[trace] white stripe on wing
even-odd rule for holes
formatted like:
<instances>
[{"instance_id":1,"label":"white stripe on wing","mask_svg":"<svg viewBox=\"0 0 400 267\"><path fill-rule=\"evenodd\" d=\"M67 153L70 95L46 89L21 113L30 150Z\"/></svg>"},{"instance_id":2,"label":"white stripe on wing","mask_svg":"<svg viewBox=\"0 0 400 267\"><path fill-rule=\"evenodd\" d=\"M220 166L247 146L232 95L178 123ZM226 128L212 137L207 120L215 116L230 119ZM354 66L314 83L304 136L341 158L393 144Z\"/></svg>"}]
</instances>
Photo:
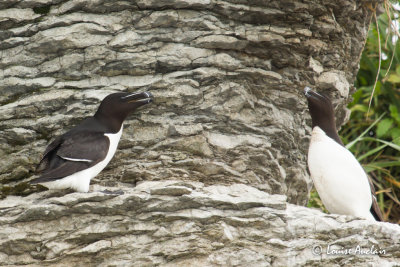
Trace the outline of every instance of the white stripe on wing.
<instances>
[{"instance_id":1,"label":"white stripe on wing","mask_svg":"<svg viewBox=\"0 0 400 267\"><path fill-rule=\"evenodd\" d=\"M92 160L86 159L80 159L65 157L59 156L62 158L66 160L72 161L83 162L92 162Z\"/></svg>"}]
</instances>

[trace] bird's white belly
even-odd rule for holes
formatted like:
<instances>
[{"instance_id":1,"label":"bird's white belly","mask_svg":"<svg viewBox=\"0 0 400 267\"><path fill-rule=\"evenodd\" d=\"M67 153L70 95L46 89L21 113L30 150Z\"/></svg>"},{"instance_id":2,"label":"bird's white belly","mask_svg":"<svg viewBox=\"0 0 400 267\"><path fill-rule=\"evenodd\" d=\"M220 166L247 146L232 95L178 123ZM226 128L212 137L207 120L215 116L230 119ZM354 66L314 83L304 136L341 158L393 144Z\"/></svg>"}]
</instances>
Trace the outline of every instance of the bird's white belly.
<instances>
[{"instance_id":1,"label":"bird's white belly","mask_svg":"<svg viewBox=\"0 0 400 267\"><path fill-rule=\"evenodd\" d=\"M315 186L320 196L322 201L329 212L333 213L359 216L370 219L372 216L369 210L372 203L372 198L367 176L364 170L352 154L346 149L329 137L320 129L314 129L308 155L308 166Z\"/></svg>"},{"instance_id":2,"label":"bird's white belly","mask_svg":"<svg viewBox=\"0 0 400 267\"><path fill-rule=\"evenodd\" d=\"M58 180L44 183L40 183L42 184L50 189L62 189L71 188L79 192L88 192L91 179L100 173L107 165L113 157L115 153L120 139L122 134L123 126L122 126L118 133L114 134L103 134L108 137L110 141L110 145L105 159L93 166L89 168L70 175Z\"/></svg>"}]
</instances>

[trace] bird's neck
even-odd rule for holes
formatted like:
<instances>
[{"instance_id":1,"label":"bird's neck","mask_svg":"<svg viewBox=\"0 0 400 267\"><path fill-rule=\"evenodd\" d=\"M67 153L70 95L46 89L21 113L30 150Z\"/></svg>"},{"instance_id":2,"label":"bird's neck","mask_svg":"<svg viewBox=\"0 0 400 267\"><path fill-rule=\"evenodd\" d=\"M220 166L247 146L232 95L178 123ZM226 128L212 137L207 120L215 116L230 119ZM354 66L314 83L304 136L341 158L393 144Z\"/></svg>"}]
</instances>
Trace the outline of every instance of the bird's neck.
<instances>
[{"instance_id":1,"label":"bird's neck","mask_svg":"<svg viewBox=\"0 0 400 267\"><path fill-rule=\"evenodd\" d=\"M344 145L339 136L336 128L335 125L329 124L322 124L318 125L313 125L313 129L317 126L322 130L324 131L327 136L331 138L339 144L339 145L344 146Z\"/></svg>"},{"instance_id":2,"label":"bird's neck","mask_svg":"<svg viewBox=\"0 0 400 267\"><path fill-rule=\"evenodd\" d=\"M105 126L107 133L118 133L121 128L122 124L123 124L123 120L119 119L109 115L99 112L97 112L94 116L96 120L98 120L101 124Z\"/></svg>"}]
</instances>

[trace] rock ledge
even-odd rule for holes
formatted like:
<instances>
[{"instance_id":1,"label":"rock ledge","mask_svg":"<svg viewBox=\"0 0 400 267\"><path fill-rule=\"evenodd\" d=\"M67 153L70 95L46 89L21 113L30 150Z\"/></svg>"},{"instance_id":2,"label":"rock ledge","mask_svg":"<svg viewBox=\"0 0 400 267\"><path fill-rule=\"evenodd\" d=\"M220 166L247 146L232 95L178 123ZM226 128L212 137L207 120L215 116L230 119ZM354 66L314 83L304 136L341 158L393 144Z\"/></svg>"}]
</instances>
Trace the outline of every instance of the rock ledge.
<instances>
[{"instance_id":1,"label":"rock ledge","mask_svg":"<svg viewBox=\"0 0 400 267\"><path fill-rule=\"evenodd\" d=\"M23 197L9 196L0 202L0 265L61 266L120 266L124 265L147 266L308 266L351 266L398 266L400 262L400 226L387 223L373 223L353 217L324 214L316 210L288 204L284 195L272 195L243 184L205 186L199 182L169 181L146 181L133 188L123 187L123 194L106 194L99 191L107 189L112 192L120 192L119 188L94 185L90 193L73 193L61 195L66 192L47 191ZM334 250L355 249L358 245L365 251L374 249L385 250L385 254L377 255L326 255Z\"/></svg>"}]
</instances>

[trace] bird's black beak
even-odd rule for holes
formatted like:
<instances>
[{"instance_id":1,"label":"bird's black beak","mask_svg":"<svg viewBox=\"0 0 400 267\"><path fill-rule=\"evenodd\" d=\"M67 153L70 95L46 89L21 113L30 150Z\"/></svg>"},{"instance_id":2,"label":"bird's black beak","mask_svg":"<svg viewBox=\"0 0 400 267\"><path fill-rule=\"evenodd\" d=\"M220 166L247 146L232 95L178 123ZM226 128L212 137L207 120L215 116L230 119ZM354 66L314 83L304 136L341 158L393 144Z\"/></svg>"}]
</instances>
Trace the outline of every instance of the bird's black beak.
<instances>
[{"instance_id":1,"label":"bird's black beak","mask_svg":"<svg viewBox=\"0 0 400 267\"><path fill-rule=\"evenodd\" d=\"M308 98L312 97L315 98L325 98L324 96L312 90L310 87L306 86L304 89L304 95Z\"/></svg>"},{"instance_id":2,"label":"bird's black beak","mask_svg":"<svg viewBox=\"0 0 400 267\"><path fill-rule=\"evenodd\" d=\"M153 102L154 98L154 96L149 92L141 92L137 93L130 93L126 95L121 97L121 100L125 102L130 103L147 104Z\"/></svg>"}]
</instances>

